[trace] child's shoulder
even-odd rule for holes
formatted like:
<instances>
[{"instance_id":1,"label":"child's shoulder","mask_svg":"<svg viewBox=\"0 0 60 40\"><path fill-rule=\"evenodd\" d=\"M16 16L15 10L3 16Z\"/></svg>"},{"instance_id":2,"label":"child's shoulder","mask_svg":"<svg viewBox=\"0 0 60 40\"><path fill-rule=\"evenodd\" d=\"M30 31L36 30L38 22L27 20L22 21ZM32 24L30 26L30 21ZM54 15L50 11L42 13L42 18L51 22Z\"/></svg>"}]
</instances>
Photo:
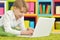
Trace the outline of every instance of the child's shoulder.
<instances>
[{"instance_id":1,"label":"child's shoulder","mask_svg":"<svg viewBox=\"0 0 60 40\"><path fill-rule=\"evenodd\" d=\"M9 10L5 13L12 13L13 11L14 10Z\"/></svg>"},{"instance_id":2,"label":"child's shoulder","mask_svg":"<svg viewBox=\"0 0 60 40\"><path fill-rule=\"evenodd\" d=\"M11 15L13 14L13 10L8 10L6 13L6 14Z\"/></svg>"},{"instance_id":3,"label":"child's shoulder","mask_svg":"<svg viewBox=\"0 0 60 40\"><path fill-rule=\"evenodd\" d=\"M13 14L13 10L9 10L4 14L7 15L12 16Z\"/></svg>"}]
</instances>

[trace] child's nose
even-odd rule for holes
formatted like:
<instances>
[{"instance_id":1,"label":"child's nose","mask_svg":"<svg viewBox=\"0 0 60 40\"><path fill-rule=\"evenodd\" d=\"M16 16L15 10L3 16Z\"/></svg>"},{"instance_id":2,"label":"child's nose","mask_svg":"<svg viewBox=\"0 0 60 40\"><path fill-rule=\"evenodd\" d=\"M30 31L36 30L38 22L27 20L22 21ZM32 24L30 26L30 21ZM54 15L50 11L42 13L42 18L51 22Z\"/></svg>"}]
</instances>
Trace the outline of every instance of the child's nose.
<instances>
[{"instance_id":1,"label":"child's nose","mask_svg":"<svg viewBox=\"0 0 60 40\"><path fill-rule=\"evenodd\" d=\"M25 13L22 13L22 17L24 14Z\"/></svg>"},{"instance_id":2,"label":"child's nose","mask_svg":"<svg viewBox=\"0 0 60 40\"><path fill-rule=\"evenodd\" d=\"M24 16L24 14L20 14L20 17Z\"/></svg>"}]
</instances>

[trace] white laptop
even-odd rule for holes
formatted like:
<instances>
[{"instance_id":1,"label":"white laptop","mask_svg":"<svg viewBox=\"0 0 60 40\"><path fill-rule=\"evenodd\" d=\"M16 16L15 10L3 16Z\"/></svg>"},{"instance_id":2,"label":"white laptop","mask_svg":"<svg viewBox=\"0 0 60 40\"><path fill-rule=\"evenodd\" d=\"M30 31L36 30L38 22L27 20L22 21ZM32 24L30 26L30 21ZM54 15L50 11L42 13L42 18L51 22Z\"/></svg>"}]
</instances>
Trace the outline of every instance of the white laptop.
<instances>
[{"instance_id":1,"label":"white laptop","mask_svg":"<svg viewBox=\"0 0 60 40\"><path fill-rule=\"evenodd\" d=\"M22 35L19 37L40 37L47 36L51 33L52 25L54 24L55 18L39 18L36 25L34 30L33 35L29 36L31 35Z\"/></svg>"}]
</instances>

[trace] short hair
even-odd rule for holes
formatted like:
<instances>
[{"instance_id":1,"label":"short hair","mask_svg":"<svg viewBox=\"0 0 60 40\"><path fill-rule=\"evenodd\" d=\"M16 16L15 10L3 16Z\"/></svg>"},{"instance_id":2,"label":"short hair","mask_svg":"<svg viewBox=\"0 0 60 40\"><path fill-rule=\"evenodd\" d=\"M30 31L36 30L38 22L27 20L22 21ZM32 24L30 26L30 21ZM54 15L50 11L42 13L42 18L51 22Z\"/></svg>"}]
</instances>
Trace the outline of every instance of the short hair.
<instances>
[{"instance_id":1,"label":"short hair","mask_svg":"<svg viewBox=\"0 0 60 40\"><path fill-rule=\"evenodd\" d=\"M21 9L21 7L25 7L26 9L26 13L28 11L28 7L25 1L23 0L16 0L13 5L14 6Z\"/></svg>"}]
</instances>

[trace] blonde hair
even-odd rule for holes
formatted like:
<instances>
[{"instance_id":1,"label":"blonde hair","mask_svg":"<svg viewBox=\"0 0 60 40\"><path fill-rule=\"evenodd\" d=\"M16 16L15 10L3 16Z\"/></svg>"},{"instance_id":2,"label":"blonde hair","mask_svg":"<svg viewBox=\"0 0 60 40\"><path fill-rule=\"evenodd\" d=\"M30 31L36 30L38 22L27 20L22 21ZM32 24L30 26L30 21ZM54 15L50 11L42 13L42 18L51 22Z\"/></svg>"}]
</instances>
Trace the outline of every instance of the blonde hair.
<instances>
[{"instance_id":1,"label":"blonde hair","mask_svg":"<svg viewBox=\"0 0 60 40\"><path fill-rule=\"evenodd\" d=\"M28 7L25 1L23 0L16 0L13 5L14 6L21 9L21 7L27 8L26 9L26 13L28 11Z\"/></svg>"}]
</instances>

